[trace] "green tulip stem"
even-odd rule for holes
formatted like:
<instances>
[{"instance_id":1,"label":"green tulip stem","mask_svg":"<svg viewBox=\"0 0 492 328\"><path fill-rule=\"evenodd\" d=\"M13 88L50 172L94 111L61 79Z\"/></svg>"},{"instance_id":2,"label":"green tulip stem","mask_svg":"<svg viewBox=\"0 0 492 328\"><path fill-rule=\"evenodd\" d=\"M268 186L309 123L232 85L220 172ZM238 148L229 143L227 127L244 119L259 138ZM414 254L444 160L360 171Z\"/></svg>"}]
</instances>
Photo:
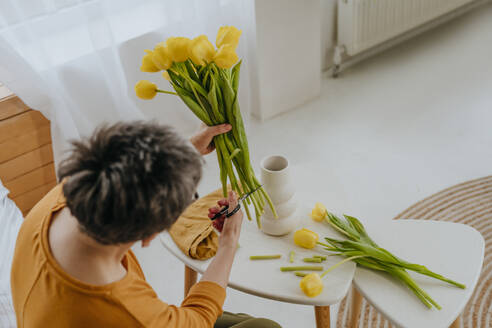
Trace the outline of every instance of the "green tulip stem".
<instances>
[{"instance_id":1,"label":"green tulip stem","mask_svg":"<svg viewBox=\"0 0 492 328\"><path fill-rule=\"evenodd\" d=\"M367 257L363 255L359 255L361 256L355 256L347 258L346 258L343 260L334 265L329 268L324 272L320 275L320 277L324 277L325 275L333 270L339 266L344 263L352 260L355 259L363 257Z\"/></svg>"},{"instance_id":2,"label":"green tulip stem","mask_svg":"<svg viewBox=\"0 0 492 328\"><path fill-rule=\"evenodd\" d=\"M230 161L242 150L238 148L236 148L230 155L228 159Z\"/></svg>"},{"instance_id":3,"label":"green tulip stem","mask_svg":"<svg viewBox=\"0 0 492 328\"><path fill-rule=\"evenodd\" d=\"M164 90L156 89L156 92L168 94L175 95L179 95L175 92L173 92Z\"/></svg>"},{"instance_id":4,"label":"green tulip stem","mask_svg":"<svg viewBox=\"0 0 492 328\"><path fill-rule=\"evenodd\" d=\"M336 248L332 247L332 246L325 243L319 242L320 241L316 242L318 244L323 246L327 248L327 250L334 251L336 251Z\"/></svg>"}]
</instances>

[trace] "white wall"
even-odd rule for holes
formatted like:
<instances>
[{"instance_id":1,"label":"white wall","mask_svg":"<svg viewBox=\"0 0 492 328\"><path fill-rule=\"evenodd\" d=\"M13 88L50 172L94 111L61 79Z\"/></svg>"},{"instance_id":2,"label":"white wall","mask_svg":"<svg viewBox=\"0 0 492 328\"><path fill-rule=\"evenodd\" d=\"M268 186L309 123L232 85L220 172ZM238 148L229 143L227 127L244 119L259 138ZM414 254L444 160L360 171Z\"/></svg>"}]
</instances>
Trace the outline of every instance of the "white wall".
<instances>
[{"instance_id":1,"label":"white wall","mask_svg":"<svg viewBox=\"0 0 492 328\"><path fill-rule=\"evenodd\" d=\"M336 45L337 19L337 0L321 0L321 63L322 70L326 70L332 66L333 62L333 55L334 49Z\"/></svg>"},{"instance_id":2,"label":"white wall","mask_svg":"<svg viewBox=\"0 0 492 328\"><path fill-rule=\"evenodd\" d=\"M257 73L252 83L257 85L257 89L254 95L258 98L257 104L253 109L253 114L262 120L267 119L303 104L319 95L320 89L321 63L320 36L321 4L320 0L306 0L302 1L294 0L255 0L256 36L256 67Z\"/></svg>"}]
</instances>

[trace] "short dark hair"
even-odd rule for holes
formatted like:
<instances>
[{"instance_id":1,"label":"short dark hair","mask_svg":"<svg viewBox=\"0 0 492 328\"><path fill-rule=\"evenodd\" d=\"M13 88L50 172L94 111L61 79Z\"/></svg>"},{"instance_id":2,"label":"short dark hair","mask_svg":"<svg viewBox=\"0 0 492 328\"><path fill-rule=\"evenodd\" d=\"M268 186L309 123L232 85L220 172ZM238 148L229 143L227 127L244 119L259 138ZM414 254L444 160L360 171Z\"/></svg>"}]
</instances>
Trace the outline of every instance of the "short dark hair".
<instances>
[{"instance_id":1,"label":"short dark hair","mask_svg":"<svg viewBox=\"0 0 492 328\"><path fill-rule=\"evenodd\" d=\"M100 126L90 138L72 142L72 153L60 165L58 173L60 181L66 178L63 187L63 191L67 205L73 215L78 221L82 231L100 243L108 245L132 242L144 239L155 233L168 229L191 202L202 173L202 158L194 148L171 128L160 124L139 121Z\"/></svg>"}]
</instances>

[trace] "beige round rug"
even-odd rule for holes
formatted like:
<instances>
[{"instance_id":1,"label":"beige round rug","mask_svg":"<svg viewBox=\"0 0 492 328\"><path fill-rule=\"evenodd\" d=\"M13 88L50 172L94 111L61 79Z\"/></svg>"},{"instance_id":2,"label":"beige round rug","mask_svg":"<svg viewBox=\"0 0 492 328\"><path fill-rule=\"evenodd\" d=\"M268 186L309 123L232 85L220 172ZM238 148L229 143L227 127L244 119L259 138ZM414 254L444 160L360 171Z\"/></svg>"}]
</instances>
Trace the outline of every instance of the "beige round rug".
<instances>
[{"instance_id":1,"label":"beige round rug","mask_svg":"<svg viewBox=\"0 0 492 328\"><path fill-rule=\"evenodd\" d=\"M492 175L456 185L435 194L415 204L398 215L395 219L409 219L438 220L463 223L471 226L479 231L485 239L485 255L482 272L473 295L462 313L460 327L467 328L484 328L492 327ZM390 323L363 299L359 319L359 327L393 327ZM340 304L337 320L337 327L348 327L350 296L348 296Z\"/></svg>"}]
</instances>

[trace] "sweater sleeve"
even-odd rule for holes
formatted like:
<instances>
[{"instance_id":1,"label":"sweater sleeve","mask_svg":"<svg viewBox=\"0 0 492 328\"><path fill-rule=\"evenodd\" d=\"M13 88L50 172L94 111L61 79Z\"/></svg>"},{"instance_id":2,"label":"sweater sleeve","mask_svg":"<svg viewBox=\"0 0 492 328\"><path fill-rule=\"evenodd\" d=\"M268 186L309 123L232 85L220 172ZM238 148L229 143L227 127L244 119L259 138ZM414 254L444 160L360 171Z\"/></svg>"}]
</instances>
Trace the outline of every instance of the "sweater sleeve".
<instances>
[{"instance_id":1,"label":"sweater sleeve","mask_svg":"<svg viewBox=\"0 0 492 328\"><path fill-rule=\"evenodd\" d=\"M222 308L226 294L224 288L213 282L206 281L195 284L190 290L187 296L183 301L180 307L169 305L163 309L151 326L154 327L183 327L206 328L212 328L218 318L222 313Z\"/></svg>"},{"instance_id":2,"label":"sweater sleeve","mask_svg":"<svg viewBox=\"0 0 492 328\"><path fill-rule=\"evenodd\" d=\"M160 300L152 289L146 282L140 280L127 287L124 293L119 293L117 302L121 303L131 315L145 327L165 327L174 328L183 327L206 328L212 328L218 318L222 313L222 308L226 295L225 289L215 283L207 281L197 283L192 287L180 306L170 305Z\"/></svg>"},{"instance_id":3,"label":"sweater sleeve","mask_svg":"<svg viewBox=\"0 0 492 328\"><path fill-rule=\"evenodd\" d=\"M191 288L187 296L183 301L181 305L182 310L190 313L190 315L195 316L200 320L206 321L206 325L198 325L195 327L213 327L213 326L217 319L222 313L222 307L224 303L226 295L225 289L216 283L208 281L204 281L196 284Z\"/></svg>"}]
</instances>

